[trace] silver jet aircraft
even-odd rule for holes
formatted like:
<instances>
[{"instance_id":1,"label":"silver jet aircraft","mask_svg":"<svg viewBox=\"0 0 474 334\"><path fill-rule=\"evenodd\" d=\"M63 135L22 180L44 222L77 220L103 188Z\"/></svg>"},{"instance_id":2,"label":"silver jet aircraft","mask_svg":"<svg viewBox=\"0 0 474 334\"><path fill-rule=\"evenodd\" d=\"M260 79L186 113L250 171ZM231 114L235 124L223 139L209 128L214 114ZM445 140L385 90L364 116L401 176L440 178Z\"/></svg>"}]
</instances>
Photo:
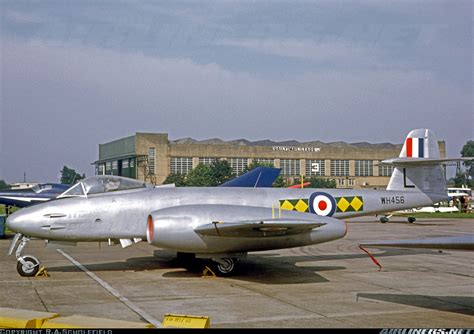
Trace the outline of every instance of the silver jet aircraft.
<instances>
[{"instance_id":1,"label":"silver jet aircraft","mask_svg":"<svg viewBox=\"0 0 474 334\"><path fill-rule=\"evenodd\" d=\"M387 190L349 189L302 189L218 187L187 187L177 188L166 186L152 187L139 181L113 176L95 176L83 180L66 191L55 200L20 210L8 217L7 226L17 233L10 248L9 255L15 251L18 271L22 276L34 276L38 270L40 261L31 255L22 255L22 251L30 238L42 238L53 244L98 241L120 242L124 248L144 239L153 246L177 251L179 256L190 254L198 258L211 259L216 274L227 275L233 273L237 260L248 252L296 247L322 243L345 237L347 230L345 222L340 219L424 206L448 199L442 164L456 159L440 159L437 141L432 131L424 128L410 131L399 157L384 162L395 167Z\"/></svg>"}]
</instances>

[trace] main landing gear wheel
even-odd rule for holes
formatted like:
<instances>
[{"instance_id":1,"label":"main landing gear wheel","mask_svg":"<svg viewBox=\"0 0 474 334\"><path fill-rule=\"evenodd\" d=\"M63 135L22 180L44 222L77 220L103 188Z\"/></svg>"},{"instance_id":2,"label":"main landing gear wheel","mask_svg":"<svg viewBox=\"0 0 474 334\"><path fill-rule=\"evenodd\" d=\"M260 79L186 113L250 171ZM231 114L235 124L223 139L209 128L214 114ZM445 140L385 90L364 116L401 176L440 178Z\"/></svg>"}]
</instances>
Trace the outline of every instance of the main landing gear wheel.
<instances>
[{"instance_id":1,"label":"main landing gear wheel","mask_svg":"<svg viewBox=\"0 0 474 334\"><path fill-rule=\"evenodd\" d=\"M233 258L222 258L220 259L213 259L213 264L212 266L214 271L217 276L231 276L234 272L235 274L237 260Z\"/></svg>"},{"instance_id":2,"label":"main landing gear wheel","mask_svg":"<svg viewBox=\"0 0 474 334\"><path fill-rule=\"evenodd\" d=\"M32 256L26 255L18 260L17 265L17 270L20 275L24 277L31 277L35 276L38 272L39 268L39 260Z\"/></svg>"}]
</instances>

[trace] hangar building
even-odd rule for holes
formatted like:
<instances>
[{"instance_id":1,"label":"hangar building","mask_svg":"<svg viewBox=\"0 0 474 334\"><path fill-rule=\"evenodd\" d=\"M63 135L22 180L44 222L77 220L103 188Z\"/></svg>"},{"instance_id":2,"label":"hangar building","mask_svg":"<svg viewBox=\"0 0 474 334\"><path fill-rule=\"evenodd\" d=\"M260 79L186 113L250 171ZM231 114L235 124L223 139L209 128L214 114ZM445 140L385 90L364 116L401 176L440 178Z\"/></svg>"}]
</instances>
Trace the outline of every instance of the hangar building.
<instances>
[{"instance_id":1,"label":"hangar building","mask_svg":"<svg viewBox=\"0 0 474 334\"><path fill-rule=\"evenodd\" d=\"M186 174L200 163L209 164L215 159L227 159L236 174L240 174L248 164L253 161L273 163L275 167L281 168L281 175L298 183L302 175L306 179L313 176L336 180L337 188L386 188L392 172L391 166L382 165L379 161L398 156L403 144L380 143L372 144L366 142L356 143L335 142L329 143L314 141L302 143L294 140L279 142L264 140L252 142L244 139L225 141L219 139L199 140L188 138L169 141L167 133L142 133L138 132L133 135L99 145L99 159L93 163L96 167L96 174L109 174L129 177L160 185L170 172ZM439 141L440 153L441 157L445 157L445 141Z\"/></svg>"}]
</instances>

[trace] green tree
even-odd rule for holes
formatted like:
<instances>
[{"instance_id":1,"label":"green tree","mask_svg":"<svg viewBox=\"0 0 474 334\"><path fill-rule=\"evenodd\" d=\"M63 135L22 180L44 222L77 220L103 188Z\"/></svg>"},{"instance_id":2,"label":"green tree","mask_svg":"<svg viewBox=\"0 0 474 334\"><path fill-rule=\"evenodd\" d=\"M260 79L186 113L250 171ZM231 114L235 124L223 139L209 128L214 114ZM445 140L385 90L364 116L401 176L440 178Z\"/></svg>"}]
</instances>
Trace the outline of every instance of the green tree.
<instances>
[{"instance_id":1,"label":"green tree","mask_svg":"<svg viewBox=\"0 0 474 334\"><path fill-rule=\"evenodd\" d=\"M10 189L10 187L4 180L0 180L0 190Z\"/></svg>"},{"instance_id":2,"label":"green tree","mask_svg":"<svg viewBox=\"0 0 474 334\"><path fill-rule=\"evenodd\" d=\"M180 173L170 173L164 181L163 184L175 184L176 187L186 186L187 184L186 180L186 176Z\"/></svg>"},{"instance_id":3,"label":"green tree","mask_svg":"<svg viewBox=\"0 0 474 334\"><path fill-rule=\"evenodd\" d=\"M199 165L189 172L187 176L186 182L187 186L215 186L216 184L211 167L208 165L203 164L199 164Z\"/></svg>"},{"instance_id":4,"label":"green tree","mask_svg":"<svg viewBox=\"0 0 474 334\"><path fill-rule=\"evenodd\" d=\"M471 186L470 182L469 181L471 180L466 180L466 173L464 172L457 172L454 178L454 187L461 187L465 185Z\"/></svg>"},{"instance_id":5,"label":"green tree","mask_svg":"<svg viewBox=\"0 0 474 334\"><path fill-rule=\"evenodd\" d=\"M211 164L210 167L212 171L212 176L214 180L214 184L217 185L221 184L233 178L234 178L234 176L232 168L227 160L219 160L215 159Z\"/></svg>"},{"instance_id":6,"label":"green tree","mask_svg":"<svg viewBox=\"0 0 474 334\"><path fill-rule=\"evenodd\" d=\"M60 182L63 184L73 184L80 180L85 178L85 174L79 175L81 174L77 173L74 169L63 166L63 169L59 172L61 173L61 177Z\"/></svg>"},{"instance_id":7,"label":"green tree","mask_svg":"<svg viewBox=\"0 0 474 334\"><path fill-rule=\"evenodd\" d=\"M276 179L272 185L272 187L277 188L284 188L288 186L286 181L281 174L276 178Z\"/></svg>"},{"instance_id":8,"label":"green tree","mask_svg":"<svg viewBox=\"0 0 474 334\"><path fill-rule=\"evenodd\" d=\"M474 186L474 165L473 161L467 161L463 163L466 169L463 182L464 184L467 181L469 187L470 187ZM460 153L462 157L474 157L474 140L469 140L463 147Z\"/></svg>"},{"instance_id":9,"label":"green tree","mask_svg":"<svg viewBox=\"0 0 474 334\"><path fill-rule=\"evenodd\" d=\"M336 188L336 181L333 179L325 179L312 176L309 180L311 189L312 188Z\"/></svg>"}]
</instances>

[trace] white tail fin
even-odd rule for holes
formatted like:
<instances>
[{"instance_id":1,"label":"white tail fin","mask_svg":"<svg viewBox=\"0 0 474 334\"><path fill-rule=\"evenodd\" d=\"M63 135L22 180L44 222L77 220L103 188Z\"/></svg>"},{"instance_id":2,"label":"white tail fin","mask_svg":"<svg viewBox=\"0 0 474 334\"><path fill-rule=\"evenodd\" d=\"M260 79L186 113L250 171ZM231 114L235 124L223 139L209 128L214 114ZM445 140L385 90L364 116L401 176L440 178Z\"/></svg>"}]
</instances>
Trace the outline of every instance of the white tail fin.
<instances>
[{"instance_id":1,"label":"white tail fin","mask_svg":"<svg viewBox=\"0 0 474 334\"><path fill-rule=\"evenodd\" d=\"M429 129L417 129L411 131L407 136L403 147L399 157L402 158L432 158L436 159L440 158L438 143L437 139L433 131Z\"/></svg>"},{"instance_id":2,"label":"white tail fin","mask_svg":"<svg viewBox=\"0 0 474 334\"><path fill-rule=\"evenodd\" d=\"M384 163L390 164L395 167L386 190L419 191L426 193L447 195L445 174L442 165L448 159L440 159L438 143L437 139L433 131L428 129L417 129L411 131L406 138L403 148L398 159L385 160Z\"/></svg>"}]
</instances>

